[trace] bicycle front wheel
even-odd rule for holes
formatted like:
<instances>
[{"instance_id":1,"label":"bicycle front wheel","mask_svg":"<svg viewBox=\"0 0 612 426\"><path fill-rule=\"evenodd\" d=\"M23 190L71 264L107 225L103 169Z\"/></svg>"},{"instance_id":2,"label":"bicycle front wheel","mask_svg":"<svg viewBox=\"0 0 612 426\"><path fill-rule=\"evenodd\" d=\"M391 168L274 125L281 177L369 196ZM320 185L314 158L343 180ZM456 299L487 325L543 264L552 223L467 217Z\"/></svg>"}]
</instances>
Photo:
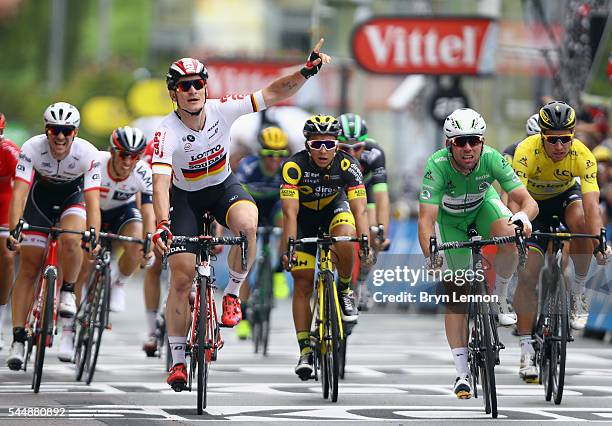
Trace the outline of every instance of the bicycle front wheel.
<instances>
[{"instance_id":1,"label":"bicycle front wheel","mask_svg":"<svg viewBox=\"0 0 612 426\"><path fill-rule=\"evenodd\" d=\"M44 362L45 352L48 341L53 335L53 320L55 297L55 289L57 278L56 271L50 267L46 272L44 276L43 286L45 294L45 299L41 325L39 330L36 353L35 365L32 386L35 393L39 392L42 376Z\"/></svg>"},{"instance_id":2,"label":"bicycle front wheel","mask_svg":"<svg viewBox=\"0 0 612 426\"><path fill-rule=\"evenodd\" d=\"M337 402L338 396L338 385L340 364L339 356L341 341L339 319L339 311L338 309L339 303L334 283L334 278L332 272L326 272L324 277L325 283L326 298L325 303L325 322L326 326L325 335L326 352L325 357L327 360L328 383L332 402Z\"/></svg>"},{"instance_id":3,"label":"bicycle front wheel","mask_svg":"<svg viewBox=\"0 0 612 426\"><path fill-rule=\"evenodd\" d=\"M197 324L195 325L197 332L196 342L197 348L197 414L202 415L207 403L207 392L208 370L210 360L207 356L209 339L208 332L208 320L207 289L205 285L199 284L199 308L197 316Z\"/></svg>"},{"instance_id":4,"label":"bicycle front wheel","mask_svg":"<svg viewBox=\"0 0 612 426\"><path fill-rule=\"evenodd\" d=\"M487 414L491 414L493 418L498 418L496 386L494 368L496 357L496 351L492 328L495 324L488 303L482 303L480 307L480 312L478 315L478 319L481 323L482 338L480 374L483 384L483 393L485 397L485 410Z\"/></svg>"},{"instance_id":5,"label":"bicycle front wheel","mask_svg":"<svg viewBox=\"0 0 612 426\"><path fill-rule=\"evenodd\" d=\"M86 381L87 384L90 384L94 376L101 344L102 335L108 323L110 296L111 287L109 270L105 270L102 276L102 281L99 286L99 292L96 293L96 303L97 309L93 310L97 313L93 318L93 325L91 334L92 340L91 351L91 360Z\"/></svg>"},{"instance_id":6,"label":"bicycle front wheel","mask_svg":"<svg viewBox=\"0 0 612 426\"><path fill-rule=\"evenodd\" d=\"M547 375L545 383L547 400L553 399L556 405L560 405L563 396L566 360L566 350L569 331L568 312L568 298L566 286L563 274L559 274L556 290L553 298L551 302L553 311L551 315L550 333L548 343L549 348L547 361L546 363Z\"/></svg>"}]
</instances>

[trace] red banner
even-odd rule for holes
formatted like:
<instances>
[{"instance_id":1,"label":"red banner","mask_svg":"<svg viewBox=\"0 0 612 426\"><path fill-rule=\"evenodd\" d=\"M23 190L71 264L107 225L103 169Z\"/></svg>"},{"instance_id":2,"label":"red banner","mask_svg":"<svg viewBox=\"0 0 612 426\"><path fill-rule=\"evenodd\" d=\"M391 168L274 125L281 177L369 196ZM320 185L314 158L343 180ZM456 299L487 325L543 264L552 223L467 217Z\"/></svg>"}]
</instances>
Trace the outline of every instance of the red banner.
<instances>
[{"instance_id":1,"label":"red banner","mask_svg":"<svg viewBox=\"0 0 612 426\"><path fill-rule=\"evenodd\" d=\"M435 74L439 75L456 74L466 75L489 74L495 72L495 60L494 56L497 34L497 21L485 18L452 17L440 18L395 17L375 17L357 26L352 37L352 49L355 60L366 71L379 74Z\"/></svg>"}]
</instances>

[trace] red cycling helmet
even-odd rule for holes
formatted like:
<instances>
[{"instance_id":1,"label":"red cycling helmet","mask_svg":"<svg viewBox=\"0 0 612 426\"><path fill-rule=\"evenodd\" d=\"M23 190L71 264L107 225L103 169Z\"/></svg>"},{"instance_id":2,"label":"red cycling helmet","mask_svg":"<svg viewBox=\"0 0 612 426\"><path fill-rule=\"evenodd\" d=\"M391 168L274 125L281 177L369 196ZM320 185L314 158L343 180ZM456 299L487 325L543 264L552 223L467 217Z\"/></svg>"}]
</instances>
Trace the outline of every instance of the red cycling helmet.
<instances>
[{"instance_id":1,"label":"red cycling helmet","mask_svg":"<svg viewBox=\"0 0 612 426\"><path fill-rule=\"evenodd\" d=\"M174 90L180 77L191 75L199 75L203 80L207 80L208 76L208 72L203 63L196 59L192 58L183 58L172 63L166 76L167 89Z\"/></svg>"}]
</instances>

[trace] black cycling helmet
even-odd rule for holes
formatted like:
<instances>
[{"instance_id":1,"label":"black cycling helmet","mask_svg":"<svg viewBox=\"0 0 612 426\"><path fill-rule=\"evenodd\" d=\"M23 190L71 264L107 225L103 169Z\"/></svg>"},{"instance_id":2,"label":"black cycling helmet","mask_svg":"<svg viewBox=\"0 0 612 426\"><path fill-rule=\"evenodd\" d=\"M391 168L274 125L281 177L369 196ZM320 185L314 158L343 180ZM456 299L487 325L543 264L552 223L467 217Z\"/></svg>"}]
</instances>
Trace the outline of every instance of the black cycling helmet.
<instances>
[{"instance_id":1,"label":"black cycling helmet","mask_svg":"<svg viewBox=\"0 0 612 426\"><path fill-rule=\"evenodd\" d=\"M127 126L126 126L115 129L110 136L110 144L112 149L129 153L138 154L144 151L147 145L147 141L143 132L140 129Z\"/></svg>"},{"instance_id":2,"label":"black cycling helmet","mask_svg":"<svg viewBox=\"0 0 612 426\"><path fill-rule=\"evenodd\" d=\"M541 130L574 130L576 123L576 117L575 110L565 102L559 101L553 101L543 106L540 110L538 122Z\"/></svg>"},{"instance_id":3,"label":"black cycling helmet","mask_svg":"<svg viewBox=\"0 0 612 426\"><path fill-rule=\"evenodd\" d=\"M336 138L338 137L341 131L340 124L336 118L332 116L328 115L315 115L306 120L303 130L303 135L307 138L311 135L315 134L324 135L330 135Z\"/></svg>"},{"instance_id":4,"label":"black cycling helmet","mask_svg":"<svg viewBox=\"0 0 612 426\"><path fill-rule=\"evenodd\" d=\"M341 127L341 132L338 138L339 141L351 143L360 142L364 141L369 137L366 122L360 115L352 113L345 113L338 117Z\"/></svg>"}]
</instances>

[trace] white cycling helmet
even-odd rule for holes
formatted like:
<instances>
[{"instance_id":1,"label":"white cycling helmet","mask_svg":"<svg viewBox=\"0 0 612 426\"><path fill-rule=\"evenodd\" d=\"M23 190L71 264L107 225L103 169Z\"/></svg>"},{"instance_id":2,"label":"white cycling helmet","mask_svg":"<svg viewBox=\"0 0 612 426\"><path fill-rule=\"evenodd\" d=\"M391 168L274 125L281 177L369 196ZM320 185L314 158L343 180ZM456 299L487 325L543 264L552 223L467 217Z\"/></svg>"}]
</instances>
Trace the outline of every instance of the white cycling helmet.
<instances>
[{"instance_id":1,"label":"white cycling helmet","mask_svg":"<svg viewBox=\"0 0 612 426\"><path fill-rule=\"evenodd\" d=\"M78 128L80 124L80 114L77 108L70 104L65 102L60 102L49 105L44 113L44 118L45 126L53 125L70 126Z\"/></svg>"},{"instance_id":2,"label":"white cycling helmet","mask_svg":"<svg viewBox=\"0 0 612 426\"><path fill-rule=\"evenodd\" d=\"M459 136L483 136L486 129L486 123L480 114L474 110L469 108L462 108L454 111L447 117L444 123L444 132L447 139L450 139Z\"/></svg>"},{"instance_id":3,"label":"white cycling helmet","mask_svg":"<svg viewBox=\"0 0 612 426\"><path fill-rule=\"evenodd\" d=\"M529 118L526 123L526 134L529 136L540 133L541 131L538 121L539 119L539 115L540 114L536 113L529 117Z\"/></svg>"}]
</instances>

